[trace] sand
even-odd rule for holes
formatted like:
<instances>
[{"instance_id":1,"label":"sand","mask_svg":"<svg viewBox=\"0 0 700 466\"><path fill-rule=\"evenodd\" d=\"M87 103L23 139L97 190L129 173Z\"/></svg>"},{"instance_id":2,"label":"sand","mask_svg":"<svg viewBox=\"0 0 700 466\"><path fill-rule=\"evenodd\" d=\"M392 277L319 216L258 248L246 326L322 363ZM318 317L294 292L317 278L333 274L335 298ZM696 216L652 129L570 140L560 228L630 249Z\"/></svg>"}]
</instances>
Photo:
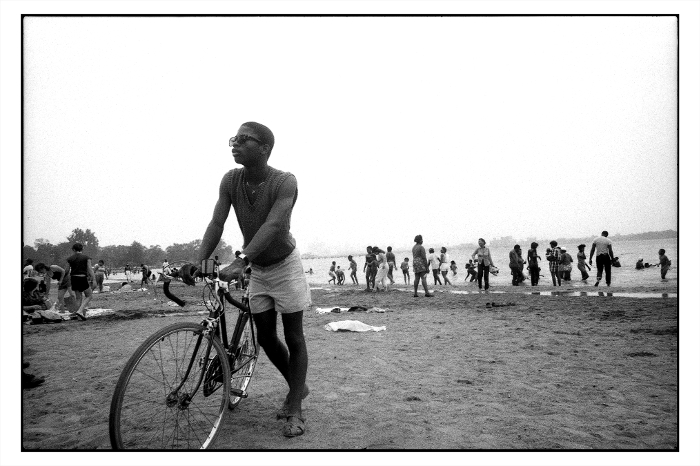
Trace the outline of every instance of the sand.
<instances>
[{"instance_id":1,"label":"sand","mask_svg":"<svg viewBox=\"0 0 700 466\"><path fill-rule=\"evenodd\" d=\"M315 306L374 306L385 309L385 313L318 314L313 310L305 312L304 323L309 355L308 384L312 392L305 402L307 433L291 440L281 436L282 421L275 420L275 412L286 393L285 381L262 353L246 400L228 416L214 449L424 449L678 450L678 298L654 298L534 296L519 291L533 291L528 287L498 287L503 293L458 295L437 290L435 298L413 298L411 292L366 293L359 287L344 285L311 290ZM57 324L23 326L23 359L32 364L27 371L47 378L43 386L23 391L22 439L24 449L109 449L108 422L110 403L117 378L130 355L149 334L175 321L197 321L205 307L197 304L203 288L175 285L177 294L188 296L191 303L185 310L168 306L161 292L97 293L90 307L115 310L113 314ZM327 322L354 319L375 326L386 326L387 331L360 333L324 331ZM649 292L611 287L601 291Z\"/></svg>"}]
</instances>

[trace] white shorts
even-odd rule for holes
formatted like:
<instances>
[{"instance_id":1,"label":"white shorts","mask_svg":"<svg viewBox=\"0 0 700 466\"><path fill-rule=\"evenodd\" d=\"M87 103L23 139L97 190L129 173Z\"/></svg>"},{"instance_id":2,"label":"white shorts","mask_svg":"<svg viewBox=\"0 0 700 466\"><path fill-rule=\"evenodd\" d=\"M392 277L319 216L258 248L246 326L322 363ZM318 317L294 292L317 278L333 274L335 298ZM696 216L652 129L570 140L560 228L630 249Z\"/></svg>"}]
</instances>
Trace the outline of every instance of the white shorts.
<instances>
[{"instance_id":1,"label":"white shorts","mask_svg":"<svg viewBox=\"0 0 700 466\"><path fill-rule=\"evenodd\" d=\"M252 272L249 285L249 297L250 307L253 314L267 311L273 309L282 314L291 313L308 310L311 305L310 291L304 273L299 251L295 248L285 259L278 263L264 267L251 264Z\"/></svg>"}]
</instances>

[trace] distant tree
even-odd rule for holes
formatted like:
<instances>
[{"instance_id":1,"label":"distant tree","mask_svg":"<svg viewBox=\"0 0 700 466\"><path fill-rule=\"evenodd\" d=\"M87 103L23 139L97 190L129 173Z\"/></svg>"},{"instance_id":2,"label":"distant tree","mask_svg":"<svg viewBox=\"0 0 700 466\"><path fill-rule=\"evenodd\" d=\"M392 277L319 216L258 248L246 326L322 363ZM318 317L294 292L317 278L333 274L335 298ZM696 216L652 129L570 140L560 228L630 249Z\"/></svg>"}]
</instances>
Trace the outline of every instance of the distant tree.
<instances>
[{"instance_id":1,"label":"distant tree","mask_svg":"<svg viewBox=\"0 0 700 466\"><path fill-rule=\"evenodd\" d=\"M166 258L166 252L159 245L155 245L148 248L144 251L145 257L144 256L145 263L153 266L158 264L162 264L163 259Z\"/></svg>"},{"instance_id":2,"label":"distant tree","mask_svg":"<svg viewBox=\"0 0 700 466\"><path fill-rule=\"evenodd\" d=\"M176 243L166 248L166 255L170 262L182 261L195 262L197 252L201 244L201 240L197 239L188 243Z\"/></svg>"},{"instance_id":3,"label":"distant tree","mask_svg":"<svg viewBox=\"0 0 700 466\"><path fill-rule=\"evenodd\" d=\"M94 233L89 229L84 230L77 228L72 231L71 235L67 237L67 241L72 244L76 243L80 243L84 245L83 253L94 259L99 253L99 241Z\"/></svg>"},{"instance_id":4,"label":"distant tree","mask_svg":"<svg viewBox=\"0 0 700 466\"><path fill-rule=\"evenodd\" d=\"M129 248L126 262L131 263L129 264L135 265L133 264L139 265L144 262L145 258L145 247L137 241L134 241Z\"/></svg>"},{"instance_id":5,"label":"distant tree","mask_svg":"<svg viewBox=\"0 0 700 466\"><path fill-rule=\"evenodd\" d=\"M34 240L34 248L38 250L39 246L49 244L51 244L50 241L44 238L39 238Z\"/></svg>"}]
</instances>

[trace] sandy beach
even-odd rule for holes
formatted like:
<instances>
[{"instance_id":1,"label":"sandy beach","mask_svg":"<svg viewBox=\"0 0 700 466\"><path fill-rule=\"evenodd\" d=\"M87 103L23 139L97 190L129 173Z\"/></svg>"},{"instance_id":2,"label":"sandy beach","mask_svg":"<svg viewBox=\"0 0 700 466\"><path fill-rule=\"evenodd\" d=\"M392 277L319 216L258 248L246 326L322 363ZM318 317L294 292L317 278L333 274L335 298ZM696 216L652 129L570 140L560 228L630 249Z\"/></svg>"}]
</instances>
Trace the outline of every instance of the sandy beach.
<instances>
[{"instance_id":1,"label":"sandy beach","mask_svg":"<svg viewBox=\"0 0 700 466\"><path fill-rule=\"evenodd\" d=\"M361 306L382 308L386 313L319 313L315 308L305 312L305 327L309 356L308 384L312 392L305 402L307 434L290 440L281 435L282 421L275 421L275 412L286 393L285 381L262 353L246 400L227 417L215 449L381 449L420 449L673 450L678 449L678 298L615 298L614 292L650 292L649 288L608 288L613 296L543 296L523 293L524 287L498 287L501 293L459 294L438 287L435 298L415 297L402 285L386 293L367 293L357 286L313 287L313 303L320 308ZM186 308L171 307L160 291L96 294L90 308L112 310L83 322L72 320L57 324L23 325L23 360L32 363L27 371L47 378L43 385L23 392L22 442L24 450L109 449L108 425L109 407L116 381L129 356L146 337L165 325L179 321L197 321L204 310L201 300L202 284L189 288L177 282L172 288L191 302ZM378 332L331 332L323 329L327 323L349 319L387 328Z\"/></svg>"}]
</instances>

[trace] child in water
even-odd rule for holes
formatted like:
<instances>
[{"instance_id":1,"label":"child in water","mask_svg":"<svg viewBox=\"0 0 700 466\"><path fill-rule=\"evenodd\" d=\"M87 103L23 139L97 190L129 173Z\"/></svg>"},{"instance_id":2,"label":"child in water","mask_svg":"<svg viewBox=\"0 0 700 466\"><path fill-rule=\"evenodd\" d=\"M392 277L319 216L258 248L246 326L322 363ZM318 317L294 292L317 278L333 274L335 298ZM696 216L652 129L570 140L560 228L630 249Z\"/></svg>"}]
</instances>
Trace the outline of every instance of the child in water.
<instances>
[{"instance_id":1,"label":"child in water","mask_svg":"<svg viewBox=\"0 0 700 466\"><path fill-rule=\"evenodd\" d=\"M659 252L659 262L656 266L661 266L661 276L662 280L666 281L666 274L669 269L670 269L671 263L671 262L665 254L665 249L660 249Z\"/></svg>"},{"instance_id":2,"label":"child in water","mask_svg":"<svg viewBox=\"0 0 700 466\"><path fill-rule=\"evenodd\" d=\"M403 273L404 281L405 284L410 284L409 262L409 258L407 257L406 257L401 264L400 267Z\"/></svg>"},{"instance_id":3,"label":"child in water","mask_svg":"<svg viewBox=\"0 0 700 466\"><path fill-rule=\"evenodd\" d=\"M452 272L452 280L456 280L457 278L457 265L455 261L451 259L450 264L450 269Z\"/></svg>"},{"instance_id":4,"label":"child in water","mask_svg":"<svg viewBox=\"0 0 700 466\"><path fill-rule=\"evenodd\" d=\"M357 264L354 260L352 255L348 255L349 264L350 262L349 267L351 271L350 276L352 280L353 284L359 284L356 273L357 271Z\"/></svg>"},{"instance_id":5,"label":"child in water","mask_svg":"<svg viewBox=\"0 0 700 466\"><path fill-rule=\"evenodd\" d=\"M470 278L469 282L474 282L476 279L477 274L476 270L476 266L473 261L472 259L469 259L468 263L466 263L465 267L467 270L467 276L465 277L465 281L469 278Z\"/></svg>"}]
</instances>

